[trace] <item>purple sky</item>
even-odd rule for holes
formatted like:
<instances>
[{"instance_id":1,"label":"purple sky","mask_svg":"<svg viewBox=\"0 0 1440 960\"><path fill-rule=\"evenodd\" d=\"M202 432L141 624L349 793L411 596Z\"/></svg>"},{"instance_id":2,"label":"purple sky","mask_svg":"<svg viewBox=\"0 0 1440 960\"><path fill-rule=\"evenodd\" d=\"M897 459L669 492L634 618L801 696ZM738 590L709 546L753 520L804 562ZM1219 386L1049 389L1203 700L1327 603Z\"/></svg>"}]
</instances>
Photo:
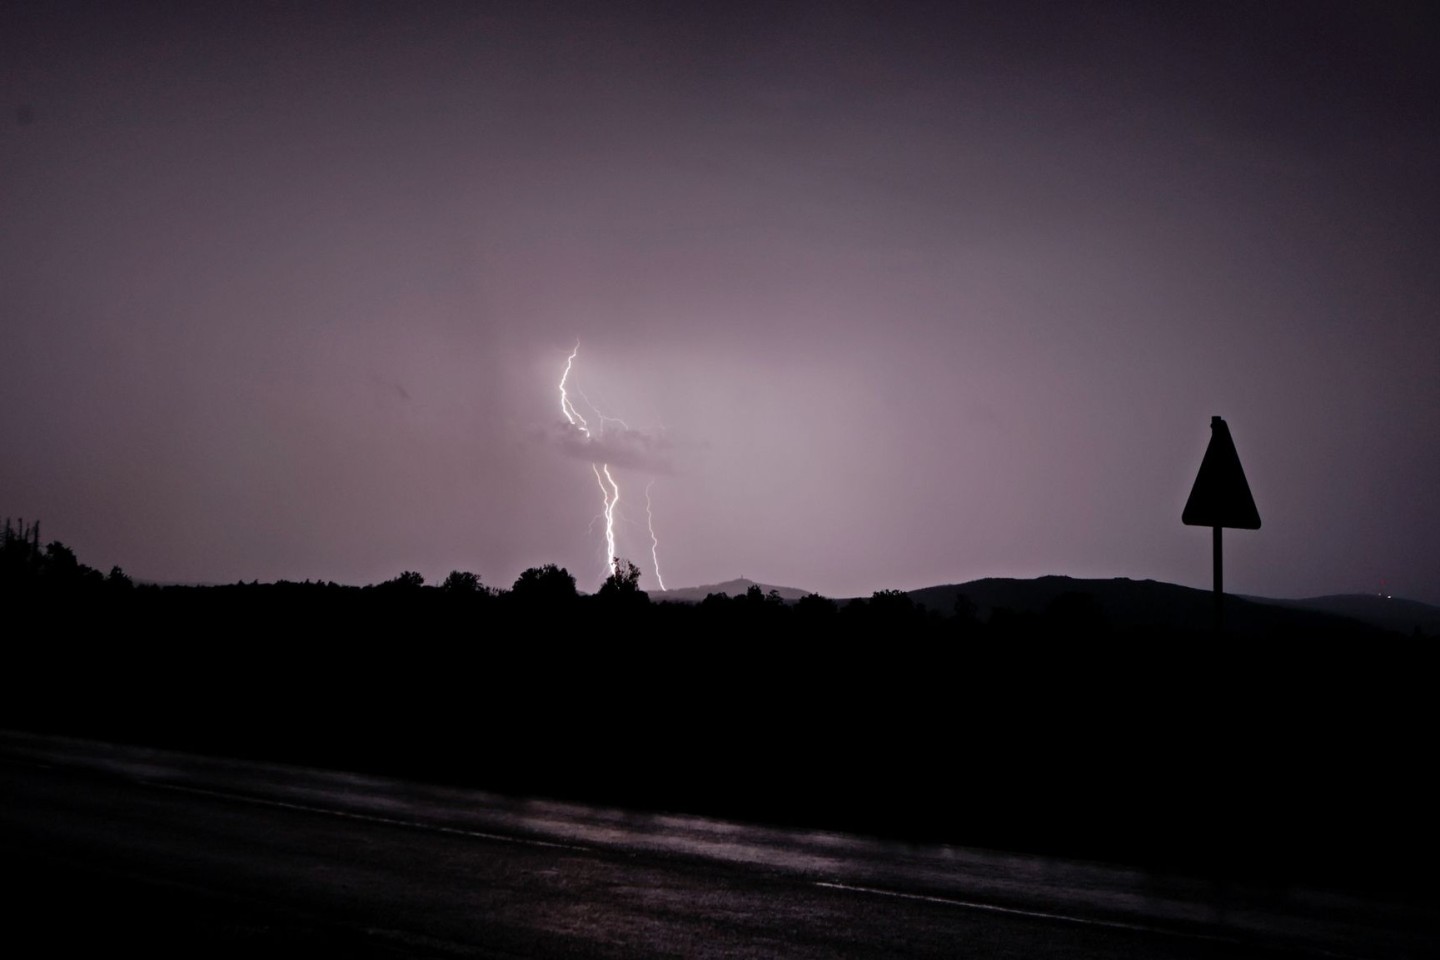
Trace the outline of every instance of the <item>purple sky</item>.
<instances>
[{"instance_id":1,"label":"purple sky","mask_svg":"<svg viewBox=\"0 0 1440 960\"><path fill-rule=\"evenodd\" d=\"M600 488L560 409L558 378L578 341L571 385L636 433L609 436L621 493L617 545L654 588L642 492L650 480L663 574L672 588L743 576L842 596L994 576L1130 576L1209 586L1210 533L1179 522L1216 413L1228 421L1265 527L1226 534L1227 588L1279 597L1380 590L1440 604L1440 40L1419 3L989 4L717 4L704 16L681 4L241 4L228 16L192 5L6 4L0 15L0 514L38 519L90 564L158 580L325 579L366 584L414 568L433 580L458 567L505 586L526 566L555 561L593 590L603 574Z\"/></svg>"}]
</instances>

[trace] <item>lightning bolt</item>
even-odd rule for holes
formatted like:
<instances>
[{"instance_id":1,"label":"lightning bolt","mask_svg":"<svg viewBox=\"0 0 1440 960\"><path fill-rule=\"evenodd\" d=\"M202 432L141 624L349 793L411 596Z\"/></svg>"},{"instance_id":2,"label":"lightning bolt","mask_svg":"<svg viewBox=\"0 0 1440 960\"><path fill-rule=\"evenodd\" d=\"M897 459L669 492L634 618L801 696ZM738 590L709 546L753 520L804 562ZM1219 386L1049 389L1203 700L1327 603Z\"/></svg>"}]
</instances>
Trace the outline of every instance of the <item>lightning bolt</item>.
<instances>
[{"instance_id":1,"label":"lightning bolt","mask_svg":"<svg viewBox=\"0 0 1440 960\"><path fill-rule=\"evenodd\" d=\"M614 523L614 515L615 507L619 500L619 490L606 464L602 464L598 469L592 462L592 467L601 490L604 511L606 543L607 547L606 556L607 577L614 575L616 567L616 553Z\"/></svg>"},{"instance_id":2,"label":"lightning bolt","mask_svg":"<svg viewBox=\"0 0 1440 960\"><path fill-rule=\"evenodd\" d=\"M658 539L654 530L653 514L651 504L651 489L654 483L653 478L645 487L647 526L651 541L652 564L655 572L656 578L662 592L666 591L658 562Z\"/></svg>"},{"instance_id":3,"label":"lightning bolt","mask_svg":"<svg viewBox=\"0 0 1440 960\"><path fill-rule=\"evenodd\" d=\"M620 497L618 486L609 471L608 464L591 464L602 493L602 513L605 523L606 551L605 569L607 577L614 575L616 564L616 551L614 525L615 509ZM592 436L587 421L570 400L566 385L579 350L579 341L567 358L565 367L558 385L562 413L570 425L579 429L588 441ZM605 419L601 414L601 430Z\"/></svg>"},{"instance_id":4,"label":"lightning bolt","mask_svg":"<svg viewBox=\"0 0 1440 960\"><path fill-rule=\"evenodd\" d=\"M586 395L584 391L577 389L577 392L588 406L594 411L598 418L600 423L599 432L602 437L607 423L618 423L623 430L628 431L631 429L627 422L621 418L608 416L603 413L593 401Z\"/></svg>"},{"instance_id":5,"label":"lightning bolt","mask_svg":"<svg viewBox=\"0 0 1440 960\"><path fill-rule=\"evenodd\" d=\"M570 424L579 428L588 440L591 435L587 422L570 401L566 388L566 384L579 349L579 341L567 359L565 368L559 383L559 389L562 413Z\"/></svg>"},{"instance_id":6,"label":"lightning bolt","mask_svg":"<svg viewBox=\"0 0 1440 960\"><path fill-rule=\"evenodd\" d=\"M575 390L586 405L590 406L598 420L597 433L592 433L588 422L572 402L567 384L580 347L578 342L568 357L558 385L561 410L568 424L581 432L588 442L604 434L606 423L615 423L628 432L631 428L623 419L607 416L596 407L582 391ZM602 495L602 515L596 519L604 519L606 552L605 563L605 577L613 576L616 571L617 552L615 527L616 511L620 498L619 487L609 468L608 463L593 461L591 467ZM650 491L654 480L645 487L647 526L651 541L651 553L656 579L662 591L666 590L658 563L658 539L655 533Z\"/></svg>"}]
</instances>

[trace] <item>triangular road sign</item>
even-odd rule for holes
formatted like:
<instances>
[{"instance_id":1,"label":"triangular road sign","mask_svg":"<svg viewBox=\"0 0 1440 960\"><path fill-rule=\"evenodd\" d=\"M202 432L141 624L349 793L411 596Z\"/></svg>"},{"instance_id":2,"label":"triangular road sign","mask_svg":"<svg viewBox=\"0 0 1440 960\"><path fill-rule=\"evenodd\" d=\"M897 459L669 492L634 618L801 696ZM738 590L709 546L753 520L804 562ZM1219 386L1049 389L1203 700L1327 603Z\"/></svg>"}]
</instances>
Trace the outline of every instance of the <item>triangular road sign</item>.
<instances>
[{"instance_id":1,"label":"triangular road sign","mask_svg":"<svg viewBox=\"0 0 1440 960\"><path fill-rule=\"evenodd\" d=\"M1212 435L1190 495L1182 513L1182 523L1189 525L1251 529L1260 529L1261 521L1227 426L1221 417L1214 416L1211 423Z\"/></svg>"}]
</instances>

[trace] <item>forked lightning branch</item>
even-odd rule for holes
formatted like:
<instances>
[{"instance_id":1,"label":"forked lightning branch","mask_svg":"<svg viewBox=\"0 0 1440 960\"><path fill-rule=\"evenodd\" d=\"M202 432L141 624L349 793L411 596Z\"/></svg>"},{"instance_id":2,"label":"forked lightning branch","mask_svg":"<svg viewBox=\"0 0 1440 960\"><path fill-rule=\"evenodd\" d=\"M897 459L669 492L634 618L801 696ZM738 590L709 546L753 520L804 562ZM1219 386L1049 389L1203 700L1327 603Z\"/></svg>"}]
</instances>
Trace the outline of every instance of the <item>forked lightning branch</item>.
<instances>
[{"instance_id":1,"label":"forked lightning branch","mask_svg":"<svg viewBox=\"0 0 1440 960\"><path fill-rule=\"evenodd\" d=\"M630 429L623 420L603 414L581 391L575 391L593 414L594 428L573 402L567 385L579 351L579 342L567 358L558 386L561 410L569 426L578 432L585 446L595 448L597 452L604 454L604 436L607 423L619 424L622 430ZM589 464L601 493L601 512L595 519L604 523L604 576L613 576L617 566L617 519L623 519L623 514L618 510L621 499L621 489L610 464L604 457L598 457ZM654 483L651 479L644 488L646 527L649 537L652 568L658 585L663 592L665 587L658 560L658 538L655 531L651 490Z\"/></svg>"}]
</instances>

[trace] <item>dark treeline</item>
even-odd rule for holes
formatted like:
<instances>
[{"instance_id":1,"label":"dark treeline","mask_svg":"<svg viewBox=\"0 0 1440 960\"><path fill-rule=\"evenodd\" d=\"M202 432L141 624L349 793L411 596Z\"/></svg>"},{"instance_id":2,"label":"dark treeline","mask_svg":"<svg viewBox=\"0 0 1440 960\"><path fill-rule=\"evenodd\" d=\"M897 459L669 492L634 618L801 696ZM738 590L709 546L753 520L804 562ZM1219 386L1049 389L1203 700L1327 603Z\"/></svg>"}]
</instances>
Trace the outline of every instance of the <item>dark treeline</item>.
<instances>
[{"instance_id":1,"label":"dark treeline","mask_svg":"<svg viewBox=\"0 0 1440 960\"><path fill-rule=\"evenodd\" d=\"M815 595L790 604L758 591L691 604L653 602L627 562L595 595L581 595L563 568L534 567L502 591L459 571L433 587L411 572L368 588L309 582L190 587L133 584L118 568L103 576L24 525L8 528L0 555L0 609L5 610L0 726L341 768L648 809L671 809L942 842L1032 850L1234 877L1413 890L1430 885L1430 859L1440 852L1430 771L1436 709L1428 645L1371 631L1216 642L1207 627L1141 636L1107 630L1103 613L1082 595L1065 595L1038 614L991 613L982 620L962 598L948 610L930 610L891 590L842 605Z\"/></svg>"}]
</instances>

